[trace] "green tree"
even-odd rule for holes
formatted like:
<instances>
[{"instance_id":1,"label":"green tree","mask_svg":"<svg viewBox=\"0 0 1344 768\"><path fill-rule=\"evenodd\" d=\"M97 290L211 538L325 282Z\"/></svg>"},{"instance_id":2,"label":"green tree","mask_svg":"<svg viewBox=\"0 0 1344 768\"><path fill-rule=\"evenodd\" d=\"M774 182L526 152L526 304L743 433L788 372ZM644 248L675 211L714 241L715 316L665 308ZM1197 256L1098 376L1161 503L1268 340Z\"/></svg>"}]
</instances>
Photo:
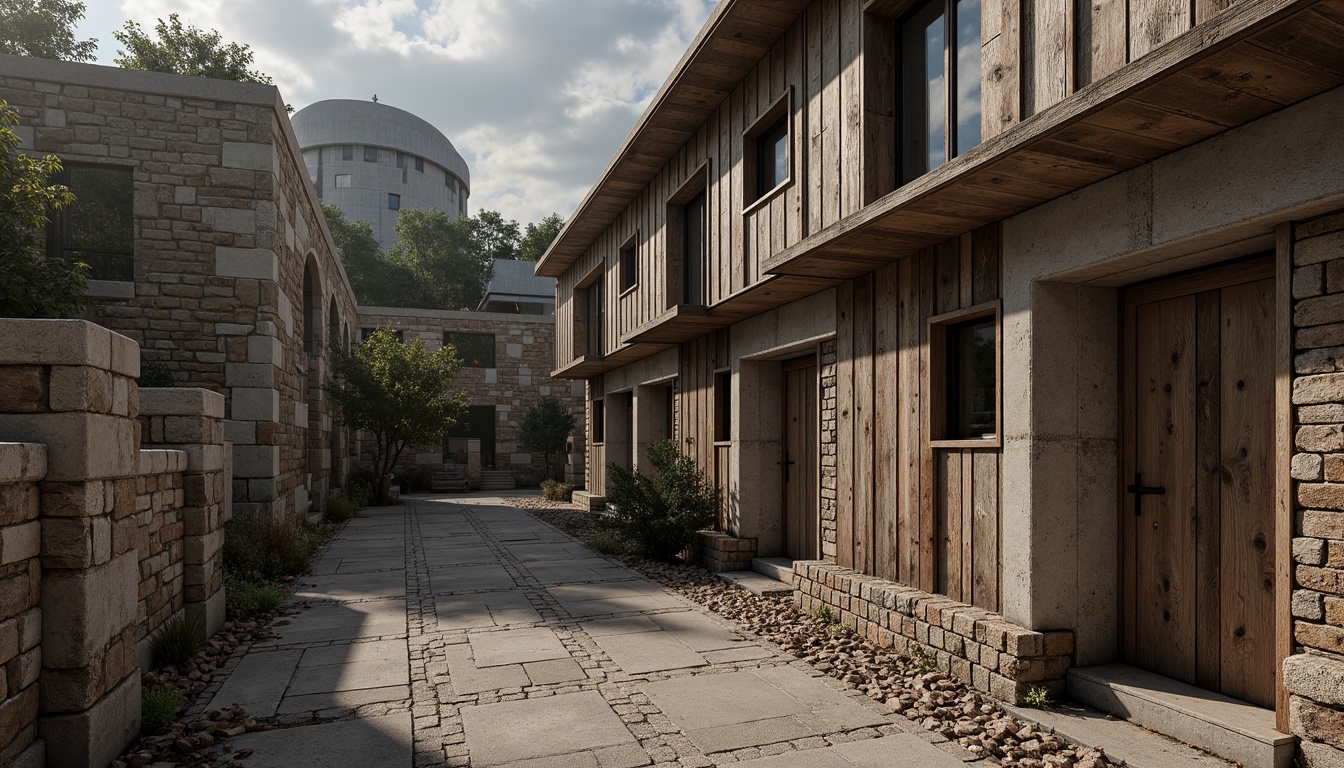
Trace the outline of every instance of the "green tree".
<instances>
[{"instance_id":1,"label":"green tree","mask_svg":"<svg viewBox=\"0 0 1344 768\"><path fill-rule=\"evenodd\" d=\"M20 140L13 128L18 122L18 115L0 100L0 317L69 317L78 310L87 284L88 268L86 264L47 257L45 253L45 231L48 221L48 212L71 204L75 198L67 188L48 181L62 169L59 160L51 155L39 159L17 152Z\"/></svg>"},{"instance_id":2,"label":"green tree","mask_svg":"<svg viewBox=\"0 0 1344 768\"><path fill-rule=\"evenodd\" d=\"M125 49L113 61L123 68L161 72L271 85L271 77L250 68L254 58L250 46L224 42L216 30L202 30L192 25L184 26L175 12L167 20L159 19L155 27L156 39L152 38L135 22L127 21L122 29L112 34Z\"/></svg>"},{"instance_id":3,"label":"green tree","mask_svg":"<svg viewBox=\"0 0 1344 768\"><path fill-rule=\"evenodd\" d=\"M333 380L324 387L341 409L345 423L354 429L366 430L373 436L374 468L378 478L376 497L378 503L386 503L393 469L405 447L437 441L467 411L465 393L448 394L449 388L461 365L452 346L446 345L432 354L427 352L423 338L406 343L399 341L390 328L380 328L366 341L355 344L349 353L337 347L333 349Z\"/></svg>"},{"instance_id":4,"label":"green tree","mask_svg":"<svg viewBox=\"0 0 1344 768\"><path fill-rule=\"evenodd\" d=\"M541 398L527 410L519 424L519 434L522 444L529 450L541 452L544 458L545 474L546 479L556 479L551 473L551 458L553 454L563 453L567 446L567 441L574 431L576 419L573 413L556 397L548 395Z\"/></svg>"},{"instance_id":5,"label":"green tree","mask_svg":"<svg viewBox=\"0 0 1344 768\"><path fill-rule=\"evenodd\" d=\"M397 306L402 300L403 286L410 282L410 275L403 269L388 262L384 253L373 236L371 227L367 222L347 219L343 211L335 204L322 204L323 213L353 290L359 303L368 306Z\"/></svg>"},{"instance_id":6,"label":"green tree","mask_svg":"<svg viewBox=\"0 0 1344 768\"><path fill-rule=\"evenodd\" d=\"M540 222L527 224L518 251L517 259L535 262L541 258L563 228L564 218L557 213L552 213Z\"/></svg>"},{"instance_id":7,"label":"green tree","mask_svg":"<svg viewBox=\"0 0 1344 768\"><path fill-rule=\"evenodd\" d=\"M518 255L520 243L520 230L517 221L504 219L502 215L496 211L482 210L475 216L468 219L473 246L479 251L485 264L489 265L495 259L515 260Z\"/></svg>"},{"instance_id":8,"label":"green tree","mask_svg":"<svg viewBox=\"0 0 1344 768\"><path fill-rule=\"evenodd\" d=\"M721 503L722 491L710 482L695 460L679 451L674 440L665 440L648 447L647 454L654 473L645 474L638 470L630 471L612 463L607 464L606 500L614 510L611 516L600 521L604 525L615 530L634 544L638 551L654 559L671 561L691 543L696 532L712 524Z\"/></svg>"},{"instance_id":9,"label":"green tree","mask_svg":"<svg viewBox=\"0 0 1344 768\"><path fill-rule=\"evenodd\" d=\"M446 213L435 210L402 209L396 227L398 241L391 249L387 262L403 271L404 281L399 287L400 306L453 310L474 310L479 304L489 277L491 264L488 256L481 251L473 237L473 219L461 218L450 221Z\"/></svg>"},{"instance_id":10,"label":"green tree","mask_svg":"<svg viewBox=\"0 0 1344 768\"><path fill-rule=\"evenodd\" d=\"M0 53L50 59L84 62L93 61L97 39L75 40L74 27L85 15L85 3L68 0L0 0Z\"/></svg>"}]
</instances>

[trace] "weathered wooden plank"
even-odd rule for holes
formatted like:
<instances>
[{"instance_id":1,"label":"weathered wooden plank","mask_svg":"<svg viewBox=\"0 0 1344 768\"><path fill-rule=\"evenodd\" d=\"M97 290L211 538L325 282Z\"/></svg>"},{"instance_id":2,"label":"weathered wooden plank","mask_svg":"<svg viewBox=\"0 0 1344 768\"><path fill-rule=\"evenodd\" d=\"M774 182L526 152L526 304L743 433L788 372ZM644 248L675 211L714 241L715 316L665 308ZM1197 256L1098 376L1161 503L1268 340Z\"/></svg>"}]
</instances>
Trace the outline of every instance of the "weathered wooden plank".
<instances>
[{"instance_id":1,"label":"weathered wooden plank","mask_svg":"<svg viewBox=\"0 0 1344 768\"><path fill-rule=\"evenodd\" d=\"M1294 652L1291 612L1281 608L1290 605L1293 582L1292 569L1292 540L1294 533L1295 511L1291 462L1294 446L1294 424L1292 404L1293 300L1291 286L1293 269L1294 223L1284 222L1276 227L1274 342L1273 360L1275 380L1274 432L1275 478L1275 642L1274 669L1281 670L1284 660ZM1276 728L1283 732L1289 731L1289 694L1280 673L1276 678Z\"/></svg>"},{"instance_id":2,"label":"weathered wooden plank","mask_svg":"<svg viewBox=\"0 0 1344 768\"><path fill-rule=\"evenodd\" d=\"M820 0L822 8L822 67L823 111L820 125L823 132L820 171L822 178L822 221L824 226L836 222L842 215L841 192L844 182L841 176L842 168L841 122L843 118L843 93L840 79L841 53L840 35L839 0Z\"/></svg>"},{"instance_id":3,"label":"weathered wooden plank","mask_svg":"<svg viewBox=\"0 0 1344 768\"><path fill-rule=\"evenodd\" d=\"M1186 2L1174 3L1169 0L1128 0L1129 60L1137 59L1166 43L1191 28L1191 4Z\"/></svg>"},{"instance_id":4,"label":"weathered wooden plank","mask_svg":"<svg viewBox=\"0 0 1344 768\"><path fill-rule=\"evenodd\" d=\"M1021 11L1019 3L1012 0L982 0L982 138L988 140L1020 121L1022 114L1022 63Z\"/></svg>"},{"instance_id":5,"label":"weathered wooden plank","mask_svg":"<svg viewBox=\"0 0 1344 768\"><path fill-rule=\"evenodd\" d=\"M713 298L715 302L729 295L745 283L746 246L745 223L740 215L744 205L744 174L741 136L745 126L743 110L746 89L740 88L735 91L731 102L730 131L730 160L731 176L728 187L731 198L730 215L728 221L731 231L731 240L727 257L720 266L720 273L724 278L717 287Z\"/></svg>"},{"instance_id":6,"label":"weathered wooden plank","mask_svg":"<svg viewBox=\"0 0 1344 768\"><path fill-rule=\"evenodd\" d=\"M854 280L853 303L853 425L854 433L853 508L854 568L866 574L874 574L874 477L875 473L874 396L874 277L872 272Z\"/></svg>"},{"instance_id":7,"label":"weathered wooden plank","mask_svg":"<svg viewBox=\"0 0 1344 768\"><path fill-rule=\"evenodd\" d=\"M1074 7L1075 80L1077 88L1081 88L1112 73L1127 63L1127 23L1126 4L1122 2L1098 2L1094 0L1075 0Z\"/></svg>"},{"instance_id":8,"label":"weathered wooden plank","mask_svg":"<svg viewBox=\"0 0 1344 768\"><path fill-rule=\"evenodd\" d=\"M895 61L896 29L894 19L869 13L863 20L864 49L863 54L864 74L862 84L864 142L862 147L863 203L868 204L896 188L896 152L897 141L895 116L896 104Z\"/></svg>"},{"instance_id":9,"label":"weathered wooden plank","mask_svg":"<svg viewBox=\"0 0 1344 768\"><path fill-rule=\"evenodd\" d=\"M785 193L784 212L785 224L784 243L785 247L800 241L805 234L805 209L808 172L808 139L805 107L800 98L805 92L806 84L804 23L801 19L791 26L787 35L787 59L785 85L790 95L790 131L791 173L792 183Z\"/></svg>"},{"instance_id":10,"label":"weathered wooden plank","mask_svg":"<svg viewBox=\"0 0 1344 768\"><path fill-rule=\"evenodd\" d=\"M1221 608L1220 592L1221 536L1221 447L1219 433L1221 413L1221 380L1220 329L1222 324L1221 291L1213 290L1197 294L1195 313L1195 428L1196 432L1194 489L1195 495L1194 513L1196 518L1194 556L1196 583L1195 605L1196 659L1196 684L1216 691L1220 685Z\"/></svg>"},{"instance_id":11,"label":"weathered wooden plank","mask_svg":"<svg viewBox=\"0 0 1344 768\"><path fill-rule=\"evenodd\" d=\"M807 178L807 226L805 236L819 232L824 226L822 201L824 180L823 172L825 124L821 32L822 16L820 2L814 2L809 6L806 17L806 27L807 49L806 53L807 85L804 100L807 111L807 157L808 161Z\"/></svg>"},{"instance_id":12,"label":"weathered wooden plank","mask_svg":"<svg viewBox=\"0 0 1344 768\"><path fill-rule=\"evenodd\" d=\"M936 255L936 297L934 307L934 314L946 313L960 308L961 284L961 254L957 238L939 244L935 249Z\"/></svg>"},{"instance_id":13,"label":"weathered wooden plank","mask_svg":"<svg viewBox=\"0 0 1344 768\"><path fill-rule=\"evenodd\" d=\"M1001 478L1000 467L1001 457L999 451L974 451L973 462L972 536L973 540L972 585L970 603L994 612L999 610L999 568L1000 558L999 547Z\"/></svg>"},{"instance_id":14,"label":"weathered wooden plank","mask_svg":"<svg viewBox=\"0 0 1344 768\"><path fill-rule=\"evenodd\" d=\"M901 312L900 289L900 265L892 264L876 271L874 294L874 436L875 448L874 495L874 574L883 579L901 581L900 513L902 505L902 494L900 486L900 452L902 403L900 399Z\"/></svg>"},{"instance_id":15,"label":"weathered wooden plank","mask_svg":"<svg viewBox=\"0 0 1344 768\"><path fill-rule=\"evenodd\" d=\"M974 486L973 467L974 451L967 449L959 450L961 462L961 547L958 555L960 591L958 599L966 603L972 603L974 594L973 577L974 551Z\"/></svg>"},{"instance_id":16,"label":"weathered wooden plank","mask_svg":"<svg viewBox=\"0 0 1344 768\"><path fill-rule=\"evenodd\" d=\"M971 305L980 304L1000 298L1000 272L1001 226L997 222L973 231L971 235L972 245L972 288Z\"/></svg>"},{"instance_id":17,"label":"weathered wooden plank","mask_svg":"<svg viewBox=\"0 0 1344 768\"><path fill-rule=\"evenodd\" d=\"M935 501L938 534L937 563L938 582L936 591L956 600L962 600L961 578L962 540L962 459L961 450L934 450L935 458L937 491Z\"/></svg>"},{"instance_id":18,"label":"weathered wooden plank","mask_svg":"<svg viewBox=\"0 0 1344 768\"><path fill-rule=\"evenodd\" d=\"M863 131L861 119L863 106L862 97L863 52L862 17L859 0L841 0L839 42L840 96L842 100L841 120L840 163L841 194L839 215L844 216L857 211L864 203L861 163Z\"/></svg>"},{"instance_id":19,"label":"weathered wooden plank","mask_svg":"<svg viewBox=\"0 0 1344 768\"><path fill-rule=\"evenodd\" d=\"M960 279L958 307L967 307L972 305L973 287L973 238L969 232L956 239L959 255L959 275Z\"/></svg>"},{"instance_id":20,"label":"weathered wooden plank","mask_svg":"<svg viewBox=\"0 0 1344 768\"><path fill-rule=\"evenodd\" d=\"M836 551L837 565L855 568L855 518L854 495L855 470L854 466L855 446L854 393L854 285L851 280L839 285L836 292L837 400L837 531Z\"/></svg>"},{"instance_id":21,"label":"weathered wooden plank","mask_svg":"<svg viewBox=\"0 0 1344 768\"><path fill-rule=\"evenodd\" d=\"M897 480L899 500L898 515L898 582L917 587L922 583L920 571L921 533L920 511L921 407L920 306L920 257L909 257L898 262L899 321L898 340L898 407Z\"/></svg>"},{"instance_id":22,"label":"weathered wooden plank","mask_svg":"<svg viewBox=\"0 0 1344 768\"><path fill-rule=\"evenodd\" d=\"M926 320L934 314L935 298L935 267L936 253L934 249L927 249L919 255L918 309L917 322L919 371L918 380L921 394L918 400L920 404L917 460L919 471L918 483L920 532L919 555L920 588L930 592L936 590L937 532L935 502L934 459L929 444L932 427L930 380L930 334Z\"/></svg>"},{"instance_id":23,"label":"weathered wooden plank","mask_svg":"<svg viewBox=\"0 0 1344 768\"><path fill-rule=\"evenodd\" d=\"M1072 93L1073 52L1071 45L1072 0L1022 0L1022 26L1024 58L1023 65L1023 117L1035 114L1062 100Z\"/></svg>"}]
</instances>

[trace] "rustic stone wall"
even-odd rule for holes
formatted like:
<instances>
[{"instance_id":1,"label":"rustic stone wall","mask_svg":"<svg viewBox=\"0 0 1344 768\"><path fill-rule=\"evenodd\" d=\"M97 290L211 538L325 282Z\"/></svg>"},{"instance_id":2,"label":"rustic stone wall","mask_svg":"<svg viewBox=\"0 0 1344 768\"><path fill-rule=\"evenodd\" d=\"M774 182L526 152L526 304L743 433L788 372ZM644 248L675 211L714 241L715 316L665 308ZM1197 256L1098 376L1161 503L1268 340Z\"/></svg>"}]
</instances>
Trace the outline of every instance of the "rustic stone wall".
<instances>
[{"instance_id":1,"label":"rustic stone wall","mask_svg":"<svg viewBox=\"0 0 1344 768\"><path fill-rule=\"evenodd\" d=\"M750 571L757 552L757 540L753 538L738 538L725 533L708 530L697 531L696 537L691 546L691 560L711 573L730 571Z\"/></svg>"},{"instance_id":2,"label":"rustic stone wall","mask_svg":"<svg viewBox=\"0 0 1344 768\"><path fill-rule=\"evenodd\" d=\"M39 701L40 644L42 628L39 601L41 587L39 501L38 483L46 475L46 447L42 445L0 442L0 764L26 768L38 768L46 763L41 743L35 744ZM0 403L13 404L7 397L8 385L14 381L0 369Z\"/></svg>"},{"instance_id":3,"label":"rustic stone wall","mask_svg":"<svg viewBox=\"0 0 1344 768\"><path fill-rule=\"evenodd\" d=\"M1344 764L1344 216L1343 212L1295 224L1293 248L1293 335L1295 348L1293 390L1295 449L1291 465L1297 508L1295 537L1292 544L1295 586L1291 602L1295 642L1301 652L1284 662L1284 683L1291 692L1290 719L1292 732L1302 738L1301 753L1307 766L1335 766Z\"/></svg>"},{"instance_id":4,"label":"rustic stone wall","mask_svg":"<svg viewBox=\"0 0 1344 768\"><path fill-rule=\"evenodd\" d=\"M138 639L143 640L183 607L182 525L180 511L183 505L183 473L188 465L185 452L165 450L141 450L140 455L140 473L137 478L136 519L136 551L139 557L139 584ZM146 666L146 658L140 657L141 667Z\"/></svg>"},{"instance_id":5,"label":"rustic stone wall","mask_svg":"<svg viewBox=\"0 0 1344 768\"><path fill-rule=\"evenodd\" d=\"M1007 622L1000 615L937 595L859 573L824 561L794 561L794 600L809 614L825 607L838 622L845 624L870 641L909 654L914 643L919 643L939 667L972 687L1017 705L1034 685L1046 687L1056 699L1063 694L1064 680L1073 652L1072 632L1035 632Z\"/></svg>"},{"instance_id":6,"label":"rustic stone wall","mask_svg":"<svg viewBox=\"0 0 1344 768\"><path fill-rule=\"evenodd\" d=\"M820 375L820 459L821 463L820 512L821 553L823 558L833 562L836 556L837 512L837 381L836 373L837 353L836 341L832 339L820 343L821 362Z\"/></svg>"},{"instance_id":7,"label":"rustic stone wall","mask_svg":"<svg viewBox=\"0 0 1344 768\"><path fill-rule=\"evenodd\" d=\"M359 310L358 328L367 329L389 326L401 330L406 341L421 337L431 353L443 345L446 332L493 334L495 338L495 368L463 367L454 380L454 388L466 392L468 403L473 406L494 405L496 413L496 469L511 470L520 484L531 484L541 481L544 470L543 456L526 450L519 441L518 426L527 409L543 396L552 395L565 403L576 416L575 435L581 442L587 421L582 383L550 378L549 373L554 362L554 317L525 315L365 307ZM402 465L443 463L441 449L427 445L419 454L402 456ZM564 462L567 458L563 454L552 457L552 462ZM372 459L366 452L363 459Z\"/></svg>"}]
</instances>

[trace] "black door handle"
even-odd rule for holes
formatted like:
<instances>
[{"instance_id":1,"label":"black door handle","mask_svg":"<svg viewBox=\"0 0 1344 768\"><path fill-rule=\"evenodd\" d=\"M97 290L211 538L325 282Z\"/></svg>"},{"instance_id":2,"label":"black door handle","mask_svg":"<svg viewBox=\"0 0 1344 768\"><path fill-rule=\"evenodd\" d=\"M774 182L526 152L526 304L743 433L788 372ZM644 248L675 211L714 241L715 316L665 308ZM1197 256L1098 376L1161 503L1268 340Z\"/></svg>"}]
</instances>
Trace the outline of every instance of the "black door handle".
<instances>
[{"instance_id":1,"label":"black door handle","mask_svg":"<svg viewBox=\"0 0 1344 768\"><path fill-rule=\"evenodd\" d=\"M1135 515L1140 517L1142 513L1142 497L1145 495L1165 495L1166 491L1165 487L1152 487L1142 485L1142 473L1135 473L1133 484L1127 486L1127 491L1134 495Z\"/></svg>"},{"instance_id":2,"label":"black door handle","mask_svg":"<svg viewBox=\"0 0 1344 768\"><path fill-rule=\"evenodd\" d=\"M789 454L787 450L785 453L784 460L779 464L782 464L784 468L784 482L789 482L790 478L790 472L789 467L797 462L789 459Z\"/></svg>"}]
</instances>

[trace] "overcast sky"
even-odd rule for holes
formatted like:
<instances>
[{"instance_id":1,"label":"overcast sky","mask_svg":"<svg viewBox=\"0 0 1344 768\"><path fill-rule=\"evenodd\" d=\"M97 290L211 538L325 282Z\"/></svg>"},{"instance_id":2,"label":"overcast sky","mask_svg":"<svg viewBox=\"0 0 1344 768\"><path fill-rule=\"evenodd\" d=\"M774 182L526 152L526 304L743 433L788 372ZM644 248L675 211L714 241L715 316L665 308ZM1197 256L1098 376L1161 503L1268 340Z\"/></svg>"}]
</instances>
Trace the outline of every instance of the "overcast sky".
<instances>
[{"instance_id":1,"label":"overcast sky","mask_svg":"<svg viewBox=\"0 0 1344 768\"><path fill-rule=\"evenodd\" d=\"M408 110L443 130L469 164L472 180L470 210L494 209L524 224L556 211L568 218L699 30L715 4L714 0L226 0L84 0L87 8L78 36L98 39L97 62L110 65L121 49L111 33L129 19L152 31L155 20L177 11L184 23L218 30L226 40L249 44L255 53L255 67L271 76L295 110L324 99L378 97L380 102Z\"/></svg>"}]
</instances>

